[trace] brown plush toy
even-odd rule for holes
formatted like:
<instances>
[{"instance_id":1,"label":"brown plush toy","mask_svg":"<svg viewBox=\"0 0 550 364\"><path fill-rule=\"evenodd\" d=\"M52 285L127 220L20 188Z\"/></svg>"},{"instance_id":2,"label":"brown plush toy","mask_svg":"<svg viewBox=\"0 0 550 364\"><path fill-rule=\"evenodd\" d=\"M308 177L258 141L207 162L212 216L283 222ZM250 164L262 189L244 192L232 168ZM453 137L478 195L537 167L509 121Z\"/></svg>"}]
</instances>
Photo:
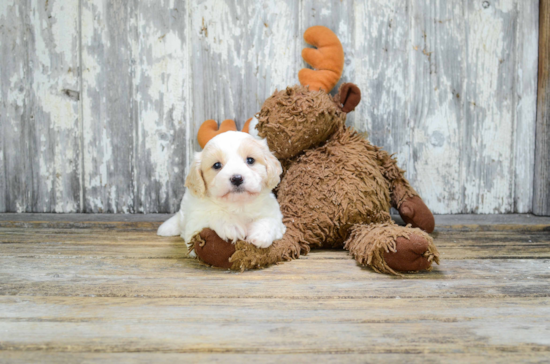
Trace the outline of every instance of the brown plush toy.
<instances>
[{"instance_id":1,"label":"brown plush toy","mask_svg":"<svg viewBox=\"0 0 550 364\"><path fill-rule=\"evenodd\" d=\"M431 270L432 262L439 263L439 254L429 234L434 230L434 216L405 178L402 170L397 167L396 160L381 148L371 145L361 134L345 126L346 114L356 108L362 96L356 84L344 83L333 98L328 94L338 81L343 70L344 56L340 41L332 31L322 26L308 28L304 35L306 42L316 47L304 49L301 56L315 69L304 69L299 72L300 85L277 91L265 101L257 117L256 130L259 136L267 139L269 147L284 167L284 174L276 192L287 230L283 238L266 249L260 249L241 241L231 244L220 239L212 230L206 229L194 237L194 249L201 260L215 266L240 270L265 267L286 260L291 260L309 252L311 248L346 248L359 264L372 267L375 271L394 274L405 271ZM396 208L408 226L399 226L392 221L389 213L390 207Z\"/></svg>"}]
</instances>

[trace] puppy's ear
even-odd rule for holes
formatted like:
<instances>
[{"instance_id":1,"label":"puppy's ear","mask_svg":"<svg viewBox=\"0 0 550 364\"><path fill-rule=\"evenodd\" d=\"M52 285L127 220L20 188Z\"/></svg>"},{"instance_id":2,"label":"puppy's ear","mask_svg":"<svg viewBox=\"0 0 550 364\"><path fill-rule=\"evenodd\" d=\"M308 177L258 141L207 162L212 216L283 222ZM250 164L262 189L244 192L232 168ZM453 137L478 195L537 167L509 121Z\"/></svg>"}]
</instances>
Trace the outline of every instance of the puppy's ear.
<instances>
[{"instance_id":1,"label":"puppy's ear","mask_svg":"<svg viewBox=\"0 0 550 364\"><path fill-rule=\"evenodd\" d=\"M190 167L190 170L186 178L185 182L185 186L190 190L192 194L200 198L204 197L206 192L206 184L202 174L201 167L201 152L196 152L194 158L194 159Z\"/></svg>"},{"instance_id":2,"label":"puppy's ear","mask_svg":"<svg viewBox=\"0 0 550 364\"><path fill-rule=\"evenodd\" d=\"M265 183L266 187L271 190L275 188L279 184L280 180L280 176L283 172L282 167L278 159L273 155L269 149L266 138L258 141L262 145L262 149L264 153L265 162L267 173L267 177Z\"/></svg>"}]
</instances>

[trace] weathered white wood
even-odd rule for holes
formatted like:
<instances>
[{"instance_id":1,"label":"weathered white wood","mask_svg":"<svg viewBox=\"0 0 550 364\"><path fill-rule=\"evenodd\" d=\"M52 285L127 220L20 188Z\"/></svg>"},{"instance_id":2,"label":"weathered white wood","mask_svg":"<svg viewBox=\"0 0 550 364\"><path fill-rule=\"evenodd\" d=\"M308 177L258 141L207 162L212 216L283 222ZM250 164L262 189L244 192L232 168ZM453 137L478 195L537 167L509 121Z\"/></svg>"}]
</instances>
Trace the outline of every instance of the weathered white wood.
<instances>
[{"instance_id":1,"label":"weathered white wood","mask_svg":"<svg viewBox=\"0 0 550 364\"><path fill-rule=\"evenodd\" d=\"M42 259L55 255L57 259L64 258L70 260L81 257L97 259L179 259L188 257L185 244L180 237L160 238L155 233L160 223L152 224L140 223L138 228L129 224L104 223L100 224L86 223L50 223L49 228L45 224L33 223L31 224L14 224L10 227L3 223L0 233L1 252L3 256L10 259L27 258ZM489 226L477 229L473 226L454 225L436 229L434 236L442 261L462 259L507 259L511 258L534 259L550 259L550 250L549 233L543 230L549 226L504 226L500 229L493 229ZM324 251L315 251L306 256L302 256L300 260L350 259L349 255L342 251L336 253Z\"/></svg>"},{"instance_id":2,"label":"weathered white wood","mask_svg":"<svg viewBox=\"0 0 550 364\"><path fill-rule=\"evenodd\" d=\"M540 40L539 61L537 113L536 134L536 152L534 185L533 212L540 215L550 215L550 48L549 44L550 38L550 1L546 0L541 0L540 7Z\"/></svg>"},{"instance_id":3,"label":"weathered white wood","mask_svg":"<svg viewBox=\"0 0 550 364\"><path fill-rule=\"evenodd\" d=\"M29 208L37 212L66 212L79 211L81 202L80 169L80 142L81 132L79 120L80 85L79 78L79 29L80 25L79 10L79 3L74 1L51 0L47 2L34 0L29 2L28 45L30 94L28 100L30 107L30 133L27 146L31 152L33 200Z\"/></svg>"},{"instance_id":4,"label":"weathered white wood","mask_svg":"<svg viewBox=\"0 0 550 364\"><path fill-rule=\"evenodd\" d=\"M89 363L116 362L142 364L156 363L161 364L179 362L201 363L210 362L237 363L250 362L270 364L287 363L342 363L389 362L393 363L405 361L412 364L419 364L443 362L452 364L473 363L484 363L488 362L506 364L511 362L518 363L539 363L546 353L542 351L536 351L537 347L526 346L517 348L517 352L504 351L496 348L488 354L484 347L475 352L420 352L417 347L405 348L399 353L394 352L385 353L359 352L304 353L292 354L285 353L281 354L267 353L260 354L228 353L207 353L194 351L190 353L152 353L148 352L114 353L70 352L18 351L2 351L3 358L13 364L35 362L50 364L81 362Z\"/></svg>"},{"instance_id":5,"label":"weathered white wood","mask_svg":"<svg viewBox=\"0 0 550 364\"><path fill-rule=\"evenodd\" d=\"M133 76L136 60L132 52L136 39L136 16L134 2L94 0L81 2L82 74L82 86L83 164L82 168L84 191L84 205L81 212L135 212L135 161L137 128L134 104L134 91Z\"/></svg>"},{"instance_id":6,"label":"weathered white wood","mask_svg":"<svg viewBox=\"0 0 550 364\"><path fill-rule=\"evenodd\" d=\"M360 13L365 20L357 25L357 39L366 39L360 65L355 65L360 85L367 84L368 100L363 99L360 113L365 112L364 123L371 140L397 156L401 166L408 170L407 176L433 211L437 213L470 212L490 213L515 211L526 212L530 210L529 197L532 178L533 148L532 144L536 89L533 77L525 78L526 74L535 74L536 49L531 46L536 40L536 25L531 21L538 8L536 1L519 2L475 3L412 1L410 8L384 1L380 3L360 2L356 4L356 18ZM485 98L487 106L480 106L473 99ZM514 82L521 85L515 91ZM515 101L520 92L522 99ZM362 129L361 122L355 124Z\"/></svg>"},{"instance_id":7,"label":"weathered white wood","mask_svg":"<svg viewBox=\"0 0 550 364\"><path fill-rule=\"evenodd\" d=\"M408 105L408 123L402 127L409 136L410 147L406 166L411 183L434 212L458 213L463 209L462 188L460 179L460 128L463 123L462 85L468 78L462 66L466 41L464 37L464 18L462 14L463 6L460 2L443 0L427 2L419 0L412 2L410 17L411 25L410 43L406 50L409 60L406 71L409 76L407 93Z\"/></svg>"},{"instance_id":8,"label":"weathered white wood","mask_svg":"<svg viewBox=\"0 0 550 364\"><path fill-rule=\"evenodd\" d=\"M193 259L162 257L158 259L141 259L128 256L122 258L76 255L70 258L56 254L56 247L52 246L52 255L16 257L0 256L0 274L3 278L0 295L94 296L107 297L192 298L225 298L320 299L325 298L367 299L404 297L411 298L451 298L468 297L477 299L515 297L548 297L550 290L550 274L546 259L488 259L446 260L444 265L435 268L433 272L410 275L405 279L382 275L361 267L344 251L333 251L322 259L301 259L257 271L238 273L220 269L213 269Z\"/></svg>"},{"instance_id":9,"label":"weathered white wood","mask_svg":"<svg viewBox=\"0 0 550 364\"><path fill-rule=\"evenodd\" d=\"M149 228L154 230L163 222L169 218L172 214L119 214L115 215L109 214L81 214L77 213L65 214L31 213L22 214L4 213L0 215L0 227L15 226L22 227L26 224L45 226L54 226L53 222L59 227L72 227L92 226L99 223L139 222L143 224L139 227L149 224ZM529 214L501 214L485 215L481 216L473 214L460 214L456 215L435 215L436 229L442 229L451 226L461 225L476 226L479 228L489 225L510 225L514 226L521 225L550 225L550 217L537 216ZM404 225L404 223L398 215L392 215L392 218L399 224Z\"/></svg>"},{"instance_id":10,"label":"weathered white wood","mask_svg":"<svg viewBox=\"0 0 550 364\"><path fill-rule=\"evenodd\" d=\"M29 71L27 47L28 37L27 26L28 7L26 3L16 0L0 2L0 88L1 92L0 109L0 128L2 134L0 138L0 211L15 211L19 212L32 211L32 175L30 162L32 153L29 142L30 107L28 101L30 92L29 87Z\"/></svg>"},{"instance_id":11,"label":"weathered white wood","mask_svg":"<svg viewBox=\"0 0 550 364\"><path fill-rule=\"evenodd\" d=\"M356 112L349 115L347 124L369 133L372 142L395 154L413 185L435 213L502 213L531 211L533 199L537 62L538 0L461 1L432 0L390 1L288 0L235 2L230 0L96 1L70 1L24 2L3 1L0 8L2 20L1 104L0 211L72 212L172 212L178 209L186 167L198 146L195 139L198 127L205 119L235 119L240 128L274 90L297 84L297 71L305 65L300 56L305 28L318 24L334 29L346 49L343 81L358 83L364 97Z\"/></svg>"},{"instance_id":12,"label":"weathered white wood","mask_svg":"<svg viewBox=\"0 0 550 364\"><path fill-rule=\"evenodd\" d=\"M300 2L300 23L297 47L298 48L297 55L300 56L303 48L310 47L303 40L303 35L307 28L317 25L325 26L333 30L337 34L343 46L345 59L344 64L344 69L340 80L330 94L335 94L342 83L347 82L356 83L355 76L355 67L356 51L354 2L350 1L330 0L306 0ZM347 115L346 125L355 126L355 114L357 113L353 112ZM299 69L309 66L300 58L298 62ZM294 83L298 83L297 74L296 74Z\"/></svg>"},{"instance_id":13,"label":"weathered white wood","mask_svg":"<svg viewBox=\"0 0 550 364\"><path fill-rule=\"evenodd\" d=\"M397 277L378 274L357 265L347 252L334 250L313 251L306 257L264 269L240 273L211 268L193 259L183 258L184 245L179 237L165 238L154 235L159 222L147 222L143 215L94 215L0 214L0 362L19 362L127 361L136 362L201 361L241 362L250 361L271 362L352 361L356 362L390 360L396 362L511 362L544 361L550 349L550 338L547 334L550 321L548 256L550 252L549 217L506 216L500 224L489 224L497 217L443 216L449 225L439 227L434 234L444 258L434 271ZM453 249L460 251L450 260L446 255ZM530 251L534 255L526 260L524 253Z\"/></svg>"},{"instance_id":14,"label":"weathered white wood","mask_svg":"<svg viewBox=\"0 0 550 364\"><path fill-rule=\"evenodd\" d=\"M514 141L515 145L514 166L514 212L523 213L534 211L533 200L533 183L537 178L534 171L535 151L535 128L537 116L537 79L532 77L538 70L539 28L539 1L521 1L518 6L518 15L515 38L515 87L514 94L515 120ZM547 197L550 202L550 196Z\"/></svg>"},{"instance_id":15,"label":"weathered white wood","mask_svg":"<svg viewBox=\"0 0 550 364\"><path fill-rule=\"evenodd\" d=\"M460 162L461 168L460 184L463 190L463 212L490 213L513 211L514 142L515 110L515 96L513 92L515 80L514 50L518 11L522 11L523 1L506 0L490 2L465 2L464 9L465 44L462 55L464 63L463 70L465 77L460 95L464 103L464 117L461 130Z\"/></svg>"},{"instance_id":16,"label":"weathered white wood","mask_svg":"<svg viewBox=\"0 0 550 364\"><path fill-rule=\"evenodd\" d=\"M190 40L192 44L191 58L193 81L192 93L193 97L192 113L189 126L193 150L200 150L195 137L199 126L207 119L213 119L220 123L226 119L234 119L240 129L245 121L259 111L264 100L272 94L275 89L282 89L297 82L297 66L295 62L296 43L298 39L298 2L290 0L268 1L211 1L191 1L190 18Z\"/></svg>"},{"instance_id":17,"label":"weathered white wood","mask_svg":"<svg viewBox=\"0 0 550 364\"><path fill-rule=\"evenodd\" d=\"M430 300L408 299L381 299L349 300L326 298L317 300L297 299L291 300L269 299L182 299L166 298L160 299L142 298L2 296L0 300L1 317L0 348L9 351L31 350L108 353L117 352L150 352L242 354L293 354L399 353L433 351L445 354L456 353L466 354L479 353L494 355L500 351L528 353L531 349L548 350L550 339L546 333L550 311L546 300L529 298L523 299L512 298L476 300L468 299Z\"/></svg>"},{"instance_id":18,"label":"weathered white wood","mask_svg":"<svg viewBox=\"0 0 550 364\"><path fill-rule=\"evenodd\" d=\"M184 190L184 181L187 164L186 155L189 141L187 136L188 104L191 73L188 67L188 54L187 31L188 15L185 0L144 1L137 1L136 13L137 21L137 41L132 50L135 72L133 100L135 111L137 133L136 154L133 177L135 182L136 212L172 212L178 210Z\"/></svg>"},{"instance_id":19,"label":"weathered white wood","mask_svg":"<svg viewBox=\"0 0 550 364\"><path fill-rule=\"evenodd\" d=\"M382 147L390 153L396 153L400 167L408 169L407 162L410 151L410 129L407 122L407 112L408 97L407 92L409 75L407 50L410 46L409 33L409 6L403 6L403 1L370 0L355 3L355 45L356 50L355 67L356 79L351 81L358 84L362 92L362 100L355 113L355 127L362 131L367 131L369 140L374 144Z\"/></svg>"}]
</instances>

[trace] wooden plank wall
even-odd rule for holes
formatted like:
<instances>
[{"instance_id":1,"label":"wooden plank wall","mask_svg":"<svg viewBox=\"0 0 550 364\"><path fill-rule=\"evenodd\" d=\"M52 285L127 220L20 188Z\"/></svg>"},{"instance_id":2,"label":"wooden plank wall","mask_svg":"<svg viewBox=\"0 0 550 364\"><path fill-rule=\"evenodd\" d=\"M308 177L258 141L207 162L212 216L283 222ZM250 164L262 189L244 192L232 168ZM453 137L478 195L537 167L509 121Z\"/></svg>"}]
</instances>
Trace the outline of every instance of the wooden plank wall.
<instances>
[{"instance_id":1,"label":"wooden plank wall","mask_svg":"<svg viewBox=\"0 0 550 364\"><path fill-rule=\"evenodd\" d=\"M370 133L371 140L396 155L411 181L435 213L499 213L532 211L536 116L539 0L353 0L249 0L236 2L231 0L80 0L3 0L0 5L0 131L0 212L172 212L178 209L187 165L197 145L194 135L203 120L233 118L241 125L259 109L264 99L275 90L297 83L297 71L304 66L299 53L305 45L301 36L307 27L318 24L329 26L340 36L346 52L343 80L357 83L365 95L359 109L349 117L348 124Z\"/></svg>"},{"instance_id":2,"label":"wooden plank wall","mask_svg":"<svg viewBox=\"0 0 550 364\"><path fill-rule=\"evenodd\" d=\"M533 213L541 215L550 215L550 0L541 0L540 5L539 59L538 88L538 97L536 139L535 172L533 207Z\"/></svg>"}]
</instances>

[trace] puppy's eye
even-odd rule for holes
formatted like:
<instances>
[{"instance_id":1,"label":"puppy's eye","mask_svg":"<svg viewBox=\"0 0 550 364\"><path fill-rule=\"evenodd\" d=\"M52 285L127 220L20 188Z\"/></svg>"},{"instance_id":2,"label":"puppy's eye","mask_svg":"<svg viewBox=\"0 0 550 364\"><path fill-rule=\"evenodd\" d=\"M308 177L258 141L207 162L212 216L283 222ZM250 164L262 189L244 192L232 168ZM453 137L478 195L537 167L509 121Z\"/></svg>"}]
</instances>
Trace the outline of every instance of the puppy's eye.
<instances>
[{"instance_id":1,"label":"puppy's eye","mask_svg":"<svg viewBox=\"0 0 550 364\"><path fill-rule=\"evenodd\" d=\"M222 168L222 164L219 162L217 162L213 164L212 168L216 170L218 170Z\"/></svg>"},{"instance_id":2,"label":"puppy's eye","mask_svg":"<svg viewBox=\"0 0 550 364\"><path fill-rule=\"evenodd\" d=\"M247 164L252 165L255 163L255 159L250 157L249 156L246 160Z\"/></svg>"}]
</instances>

